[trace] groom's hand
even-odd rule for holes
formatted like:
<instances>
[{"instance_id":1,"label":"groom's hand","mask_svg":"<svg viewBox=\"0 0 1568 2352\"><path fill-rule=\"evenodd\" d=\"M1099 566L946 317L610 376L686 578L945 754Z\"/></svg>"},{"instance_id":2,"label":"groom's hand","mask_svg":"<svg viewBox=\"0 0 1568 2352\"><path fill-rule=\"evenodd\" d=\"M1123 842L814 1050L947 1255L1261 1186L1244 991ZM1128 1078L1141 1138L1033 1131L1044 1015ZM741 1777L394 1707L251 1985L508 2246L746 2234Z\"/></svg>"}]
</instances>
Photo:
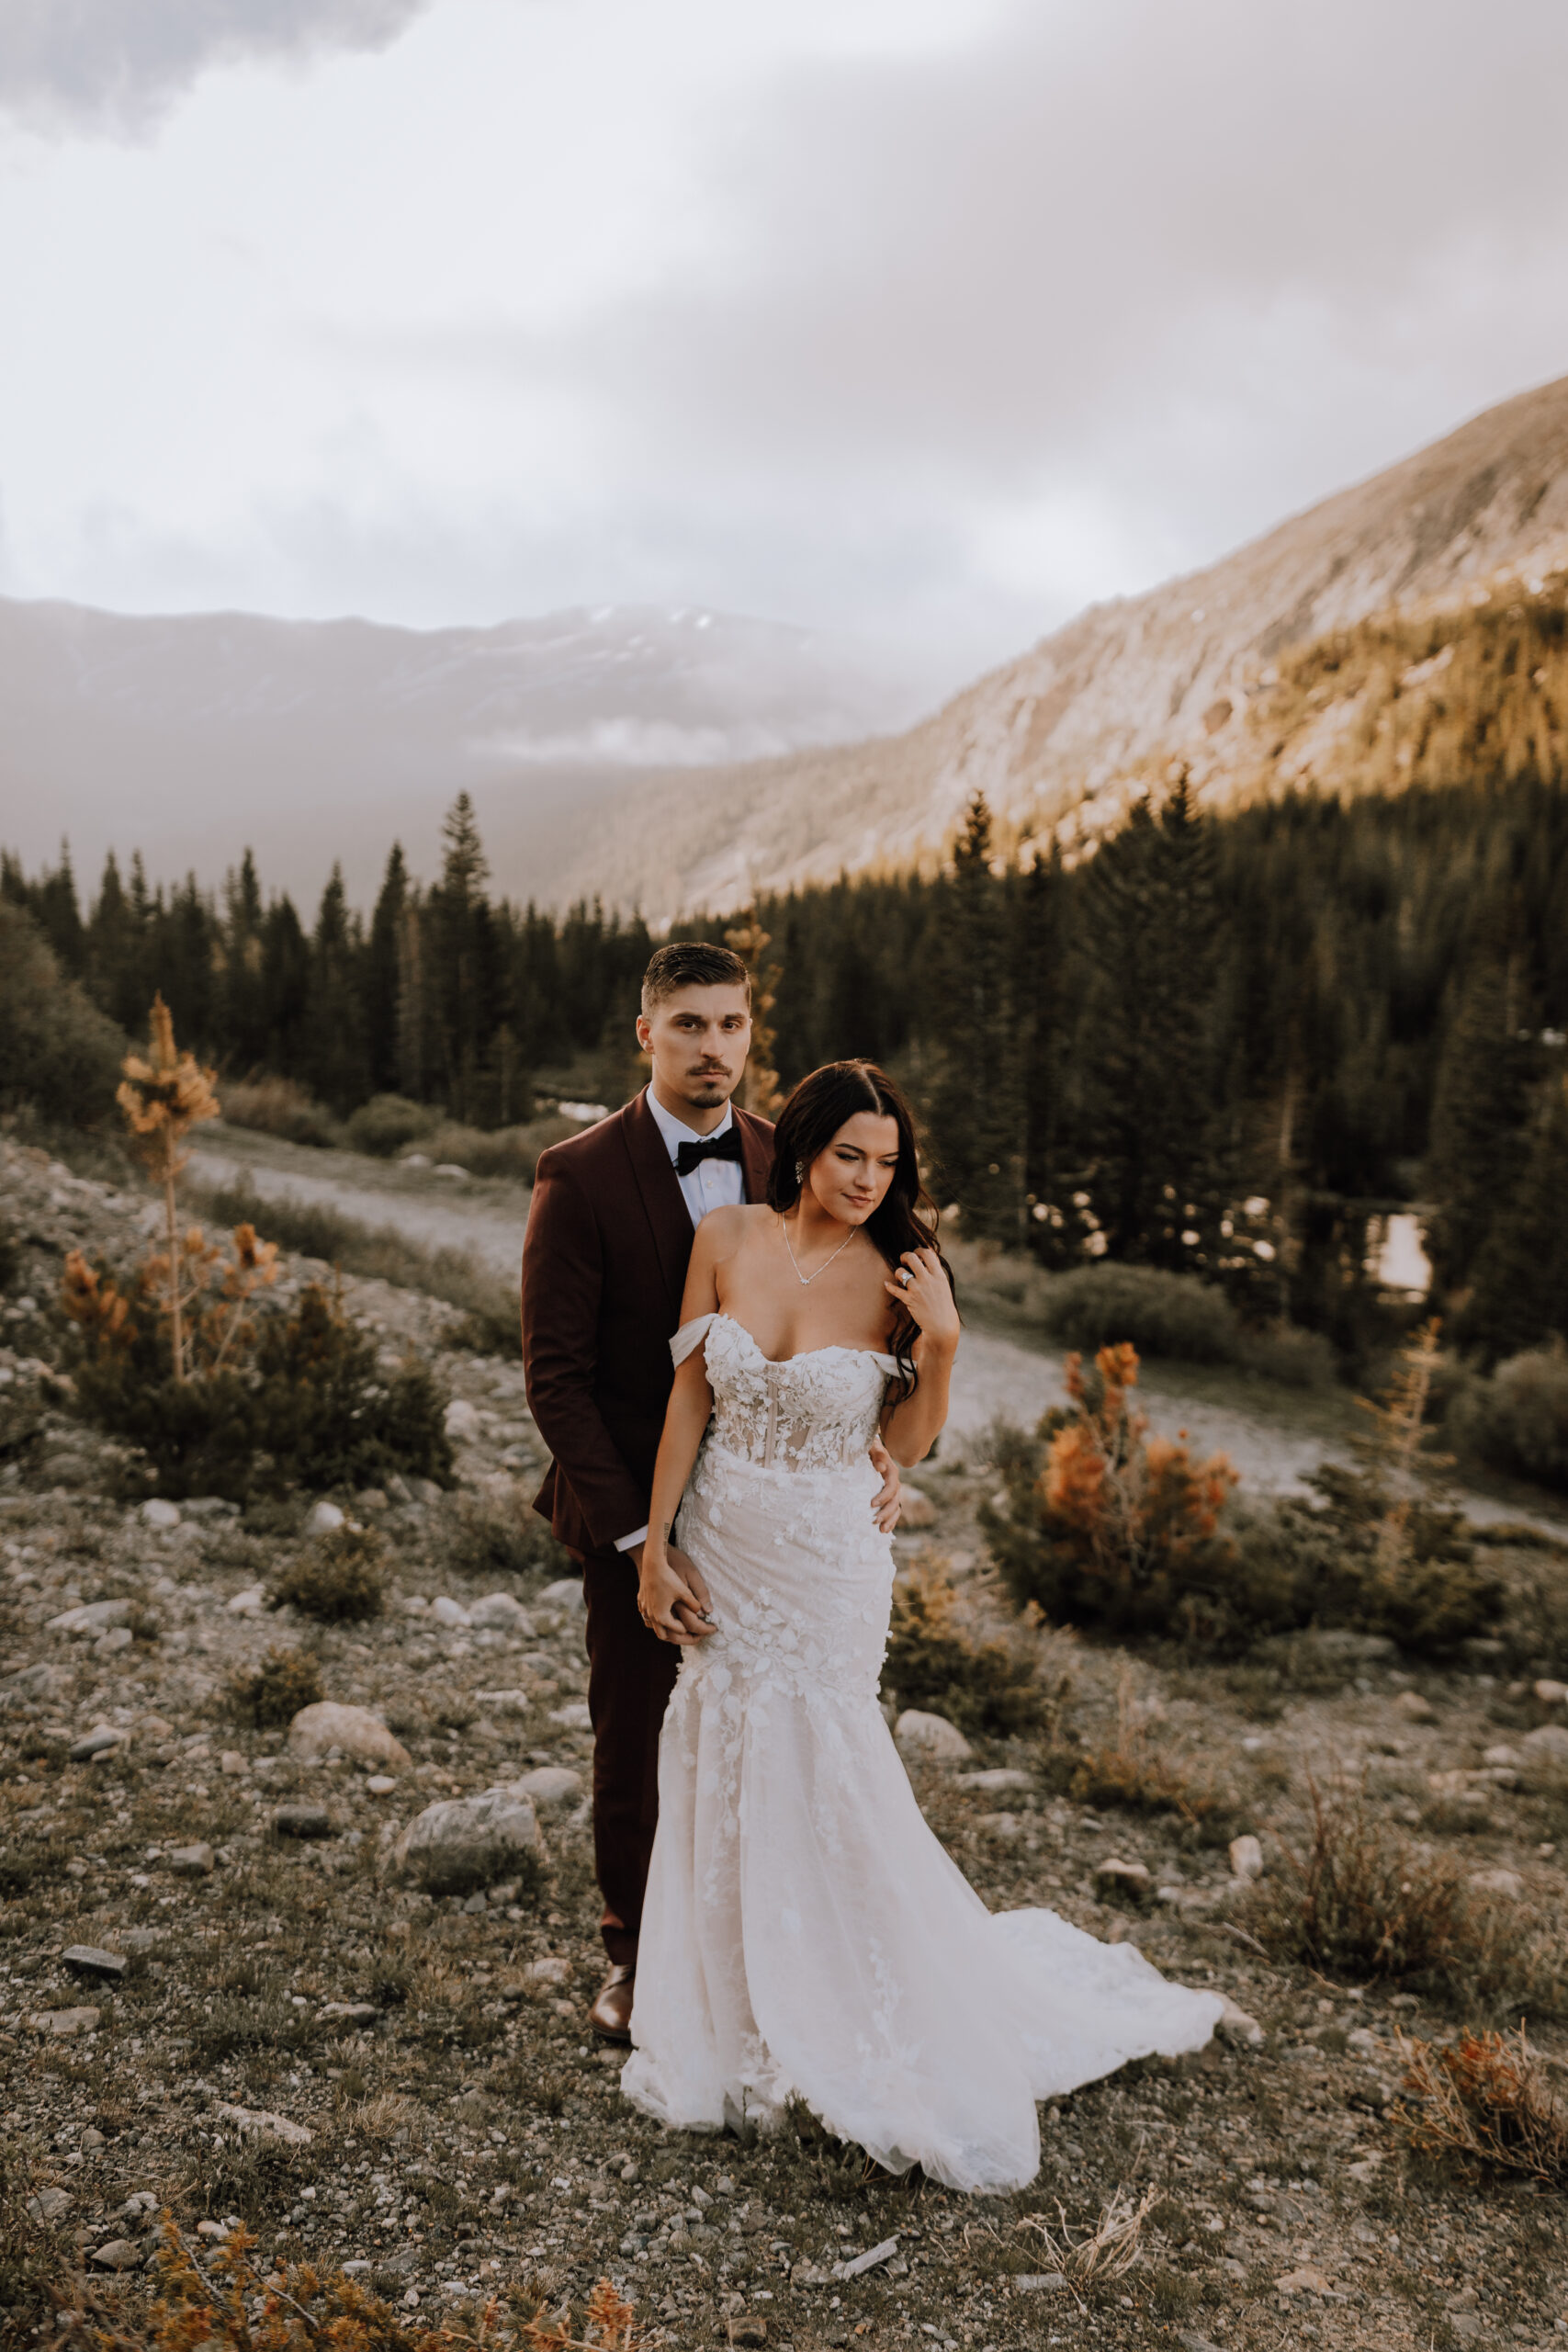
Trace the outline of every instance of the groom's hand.
<instances>
[{"instance_id":1,"label":"groom's hand","mask_svg":"<svg viewBox=\"0 0 1568 2352\"><path fill-rule=\"evenodd\" d=\"M884 1482L871 1507L879 1532L892 1534L899 1517L902 1500L899 1467L878 1438L868 1448L871 1462Z\"/></svg>"},{"instance_id":2,"label":"groom's hand","mask_svg":"<svg viewBox=\"0 0 1568 2352\"><path fill-rule=\"evenodd\" d=\"M680 1551L668 1547L659 1555L650 1555L646 1543L631 1548L638 1571L637 1607L644 1623L660 1639L679 1645L690 1645L708 1637L716 1629L711 1618L711 1601L705 1583L695 1565Z\"/></svg>"}]
</instances>

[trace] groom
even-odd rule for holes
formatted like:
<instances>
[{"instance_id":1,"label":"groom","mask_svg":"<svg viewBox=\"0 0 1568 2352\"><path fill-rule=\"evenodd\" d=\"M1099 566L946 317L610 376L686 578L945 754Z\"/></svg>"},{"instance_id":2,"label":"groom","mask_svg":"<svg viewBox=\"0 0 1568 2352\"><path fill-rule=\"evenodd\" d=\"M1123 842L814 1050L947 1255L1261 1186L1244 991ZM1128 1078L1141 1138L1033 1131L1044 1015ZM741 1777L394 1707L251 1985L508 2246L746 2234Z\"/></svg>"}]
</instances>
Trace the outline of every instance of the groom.
<instances>
[{"instance_id":1,"label":"groom","mask_svg":"<svg viewBox=\"0 0 1568 2352\"><path fill-rule=\"evenodd\" d=\"M523 1354L529 1406L554 1460L535 1505L582 1566L592 1732L595 1861L610 1972L589 2014L593 2030L607 2041L628 2041L639 1924L657 1816L658 1736L679 1665L680 1647L654 1634L637 1613L637 1587L655 1458L673 1375L668 1342L676 1329L694 1227L712 1208L763 1200L773 1153L772 1124L730 1104L745 1069L751 1032L750 975L738 955L705 942L678 942L657 950L645 975L637 1035L652 1066L649 1086L621 1110L539 1156L522 1258ZM897 1473L879 1451L874 1456L887 1481L876 1507L885 1526L897 1515ZM706 1594L694 1589L681 1623L706 1609Z\"/></svg>"}]
</instances>

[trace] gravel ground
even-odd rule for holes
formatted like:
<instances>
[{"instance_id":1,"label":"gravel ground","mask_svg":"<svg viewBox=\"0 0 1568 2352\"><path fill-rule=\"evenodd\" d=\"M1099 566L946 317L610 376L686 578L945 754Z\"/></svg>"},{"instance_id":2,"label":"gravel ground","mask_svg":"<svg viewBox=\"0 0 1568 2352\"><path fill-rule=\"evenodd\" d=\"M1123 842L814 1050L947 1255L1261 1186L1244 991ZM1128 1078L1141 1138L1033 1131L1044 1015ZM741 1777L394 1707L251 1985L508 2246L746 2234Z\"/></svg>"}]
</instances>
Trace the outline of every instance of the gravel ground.
<instances>
[{"instance_id":1,"label":"gravel ground","mask_svg":"<svg viewBox=\"0 0 1568 2352\"><path fill-rule=\"evenodd\" d=\"M586 1772L581 1613L547 1560L523 1574L483 1560L475 1532L511 1522L543 1458L514 1365L457 1350L458 1315L386 1283L347 1283L347 1307L389 1350L427 1352L458 1407L459 1486L334 1498L385 1538L393 1589L382 1618L321 1629L262 1602L303 1544L305 1506L186 1504L168 1526L116 1498L116 1459L39 1379L61 1342L45 1306L64 1248L133 1239L144 1204L0 1144L0 1187L24 1245L0 1321L0 2109L64 2264L134 2314L162 2209L190 2232L245 2218L268 2257L355 2265L400 2310L444 2314L509 2281L559 2302L608 2273L636 2303L649 2345L939 2346L946 2352L1055 2344L1398 2347L1561 2346L1568 2336L1568 2277L1560 2197L1418 2165L1389 2112L1401 2079L1400 2031L1442 2039L1454 2020L1400 1994L1267 1963L1232 1926L1241 1887L1201 1825L1067 1803L1031 1741L980 1743L963 1762L910 1765L927 1817L994 1908L1039 1902L1231 1998L1250 2019L1193 2060L1136 2066L1044 2109L1041 2178L1019 2197L975 2199L877 2177L808 2125L750 2142L667 2133L620 2101L616 2064L583 2024L601 1970L587 1822L578 1789L540 1811L544 1860L480 1894L434 1897L397 1881L390 1849L421 1808L551 1767ZM1224 1782L1227 1824L1273 1839L1298 1827L1307 1770L1364 1773L1378 1804L1474 1870L1510 1870L1530 1897L1560 1894L1568 1804L1527 1771L1485 1775L1484 1749L1542 1721L1541 1702L1485 1668L1413 1676L1384 1658L1273 1671L1185 1668L1042 1635L1073 1727L1089 1743L1112 1736L1119 1701L1173 1760ZM228 1679L279 1644L314 1656L329 1697L381 1717L407 1754L396 1768L304 1757L232 1713ZM1154 2196L1127 2275L1080 2290L1061 2283L1043 2232L1089 2228L1115 2195ZM974 1513L990 1481L957 1464L927 1476L933 1522L901 1546L981 1586ZM1151 1899L1105 1900L1109 1860L1145 1865ZM525 1612L498 1628L461 1621L497 1589ZM51 1621L98 1600L125 1622L73 1632ZM325 1815L317 1836L285 1834L288 1806ZM70 1752L96 1728L120 1735L91 1758ZM972 1781L986 1768L1020 1776L1004 1792ZM65 1960L80 1945L124 1967Z\"/></svg>"}]
</instances>

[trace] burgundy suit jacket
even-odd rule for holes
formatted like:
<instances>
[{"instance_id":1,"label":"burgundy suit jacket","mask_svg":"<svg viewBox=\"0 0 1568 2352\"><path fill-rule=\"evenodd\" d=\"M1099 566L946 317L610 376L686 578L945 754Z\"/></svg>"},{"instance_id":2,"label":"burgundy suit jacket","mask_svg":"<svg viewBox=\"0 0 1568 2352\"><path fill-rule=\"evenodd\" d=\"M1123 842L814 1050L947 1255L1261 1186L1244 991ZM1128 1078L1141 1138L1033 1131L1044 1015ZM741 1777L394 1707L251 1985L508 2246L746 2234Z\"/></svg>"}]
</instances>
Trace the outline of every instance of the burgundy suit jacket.
<instances>
[{"instance_id":1,"label":"burgundy suit jacket","mask_svg":"<svg viewBox=\"0 0 1568 2352\"><path fill-rule=\"evenodd\" d=\"M529 1407L554 1459L535 1504L562 1543L578 1554L608 1549L648 1519L654 1464L673 1375L668 1342L676 1329L694 1231L669 1153L643 1093L619 1111L540 1154L523 1250L521 1302L523 1357ZM772 1124L737 1108L747 1200L763 1199L773 1156Z\"/></svg>"}]
</instances>

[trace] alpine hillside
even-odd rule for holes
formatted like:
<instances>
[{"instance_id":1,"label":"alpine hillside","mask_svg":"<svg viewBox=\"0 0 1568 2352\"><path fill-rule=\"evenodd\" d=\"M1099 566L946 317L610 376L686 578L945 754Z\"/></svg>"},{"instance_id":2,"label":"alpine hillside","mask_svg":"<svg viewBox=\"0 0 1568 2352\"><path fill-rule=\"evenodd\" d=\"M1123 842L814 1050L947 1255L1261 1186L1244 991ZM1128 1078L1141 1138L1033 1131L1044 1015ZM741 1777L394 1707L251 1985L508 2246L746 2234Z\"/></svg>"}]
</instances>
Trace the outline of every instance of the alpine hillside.
<instances>
[{"instance_id":1,"label":"alpine hillside","mask_svg":"<svg viewBox=\"0 0 1568 2352\"><path fill-rule=\"evenodd\" d=\"M1212 567L1140 595L1093 607L904 734L662 781L588 816L579 854L561 876L563 897L594 891L659 916L743 902L758 882L773 888L855 870L916 866L940 854L967 798L983 790L1004 835L1075 846L1113 829L1134 796L1181 762L1210 808L1305 783L1339 790L1451 780L1529 759L1549 775L1562 766L1568 697L1562 573L1568 570L1568 378L1491 409L1434 446L1288 522Z\"/></svg>"}]
</instances>

